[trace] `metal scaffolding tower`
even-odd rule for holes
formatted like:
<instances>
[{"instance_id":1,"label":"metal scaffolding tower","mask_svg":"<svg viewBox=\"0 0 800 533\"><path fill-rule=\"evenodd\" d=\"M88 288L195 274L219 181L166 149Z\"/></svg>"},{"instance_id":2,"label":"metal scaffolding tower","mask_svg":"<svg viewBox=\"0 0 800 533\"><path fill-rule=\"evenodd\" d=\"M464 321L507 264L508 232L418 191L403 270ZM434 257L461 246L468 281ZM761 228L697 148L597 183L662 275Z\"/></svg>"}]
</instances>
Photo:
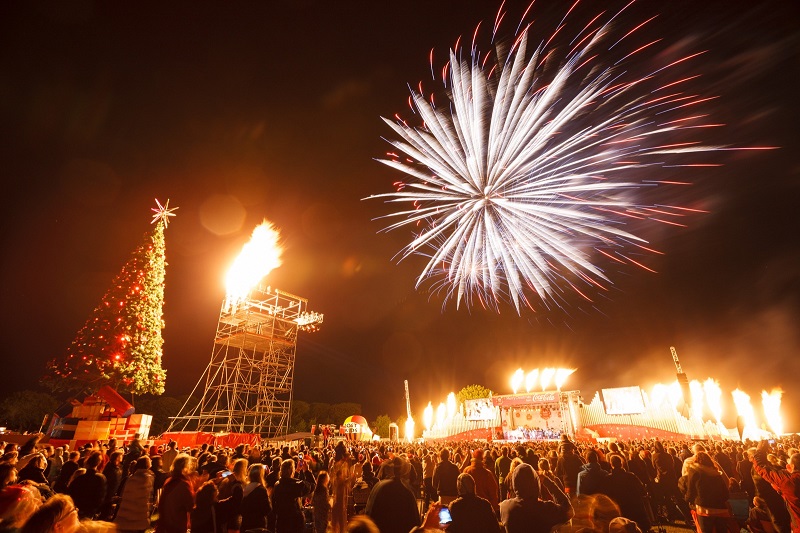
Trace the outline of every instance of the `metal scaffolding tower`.
<instances>
[{"instance_id":1,"label":"metal scaffolding tower","mask_svg":"<svg viewBox=\"0 0 800 533\"><path fill-rule=\"evenodd\" d=\"M210 362L178 416L173 417L168 431L197 431L259 434L263 437L270 438L288 433L293 389L293 377L298 331L314 331L324 318L322 314L308 311L306 299L278 290L261 287L252 291L247 298L233 303L225 301L222 305ZM188 408L198 390L202 390L202 397L195 407Z\"/></svg>"}]
</instances>

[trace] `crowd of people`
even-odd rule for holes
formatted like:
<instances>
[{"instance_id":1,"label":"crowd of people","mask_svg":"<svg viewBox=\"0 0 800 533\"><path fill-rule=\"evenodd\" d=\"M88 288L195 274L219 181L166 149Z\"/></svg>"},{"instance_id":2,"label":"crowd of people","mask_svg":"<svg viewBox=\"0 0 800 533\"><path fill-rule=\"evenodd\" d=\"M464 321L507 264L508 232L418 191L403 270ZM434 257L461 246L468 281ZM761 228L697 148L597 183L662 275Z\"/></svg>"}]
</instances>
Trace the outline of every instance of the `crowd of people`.
<instances>
[{"instance_id":1,"label":"crowd of people","mask_svg":"<svg viewBox=\"0 0 800 533\"><path fill-rule=\"evenodd\" d=\"M88 444L74 450L40 443L38 435L23 445L0 443L0 532L37 533L91 531L178 533L299 533L352 532L405 533L429 531L492 533L496 532L645 533L668 522L706 533L738 532L743 528L755 533L800 533L800 455L796 436L772 442L688 442L654 440L603 443L573 442L564 434L559 440L521 443L485 442L390 443L328 440L318 445L278 446L242 444L232 449L208 445L179 449L177 443L145 446L137 439L118 447L116 441Z\"/></svg>"}]
</instances>

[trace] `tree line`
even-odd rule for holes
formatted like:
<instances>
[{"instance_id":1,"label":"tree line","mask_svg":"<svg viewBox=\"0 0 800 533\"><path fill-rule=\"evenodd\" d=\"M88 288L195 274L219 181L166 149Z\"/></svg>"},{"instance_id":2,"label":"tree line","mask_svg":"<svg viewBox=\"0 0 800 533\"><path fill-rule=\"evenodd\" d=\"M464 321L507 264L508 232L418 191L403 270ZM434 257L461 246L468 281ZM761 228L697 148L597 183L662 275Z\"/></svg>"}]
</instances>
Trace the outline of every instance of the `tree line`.
<instances>
[{"instance_id":1,"label":"tree line","mask_svg":"<svg viewBox=\"0 0 800 533\"><path fill-rule=\"evenodd\" d=\"M22 432L37 432L44 429L43 425L47 416L53 414L63 403L49 393L32 390L15 391L0 402L0 425L12 431ZM300 400L293 400L291 410L290 433L311 431L312 426L323 424L341 426L347 417L362 414L361 404L349 402L331 404L320 402L307 402ZM169 428L170 417L177 415L188 397L142 395L134 398L135 412L149 414L153 416L150 432L151 437L160 435ZM373 432L383 437L389 437L389 426L393 421L388 415L383 414L368 423ZM405 423L405 416L395 421L401 429Z\"/></svg>"}]
</instances>

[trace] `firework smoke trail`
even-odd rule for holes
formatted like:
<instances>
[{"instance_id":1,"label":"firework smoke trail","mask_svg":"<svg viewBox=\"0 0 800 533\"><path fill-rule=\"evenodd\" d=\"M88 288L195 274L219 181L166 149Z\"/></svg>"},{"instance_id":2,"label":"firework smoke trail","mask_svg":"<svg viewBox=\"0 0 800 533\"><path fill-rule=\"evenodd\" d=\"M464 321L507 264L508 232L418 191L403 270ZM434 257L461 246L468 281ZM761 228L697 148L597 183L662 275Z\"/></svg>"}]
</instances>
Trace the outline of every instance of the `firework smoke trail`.
<instances>
[{"instance_id":1,"label":"firework smoke trail","mask_svg":"<svg viewBox=\"0 0 800 533\"><path fill-rule=\"evenodd\" d=\"M592 19L563 50L549 47L559 32L563 35L567 14L551 36L530 52L531 26L522 26L510 48L497 46L493 54L482 54L473 43L469 55L455 46L443 71L448 105L438 106L419 91L411 91L412 108L424 123L420 126L384 119L400 139L388 140L396 152L379 161L408 175L395 192L370 196L411 206L385 216L401 219L385 227L386 231L408 226L418 228L414 239L398 255L400 260L417 253L429 258L417 281L418 288L427 279L435 290L468 306L476 302L499 311L499 302L511 302L518 312L532 305L531 295L537 296L546 307L561 306L566 291L573 291L591 302L586 289L602 290L612 281L594 260L601 254L614 261L650 269L630 256L646 249L644 239L627 230L626 224L649 220L682 226L678 219L693 210L672 206L648 206L635 203L635 189L655 186L660 180L651 176L664 167L697 166L691 155L722 148L706 145L685 136L715 125L695 108L707 100L684 89L694 76L678 79L675 72L702 54L696 53L647 69L645 75L633 75L625 65L651 51L659 40L642 40L640 29L651 19L618 32L619 16L633 1L620 11Z\"/></svg>"}]
</instances>

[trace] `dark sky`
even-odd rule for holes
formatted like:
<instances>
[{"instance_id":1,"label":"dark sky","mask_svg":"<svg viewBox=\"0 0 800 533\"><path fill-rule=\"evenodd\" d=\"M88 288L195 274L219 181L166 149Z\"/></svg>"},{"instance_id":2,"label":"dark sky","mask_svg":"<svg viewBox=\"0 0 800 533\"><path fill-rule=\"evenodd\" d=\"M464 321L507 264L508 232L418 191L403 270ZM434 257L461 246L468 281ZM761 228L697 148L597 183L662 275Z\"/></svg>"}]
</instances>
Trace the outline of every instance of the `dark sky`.
<instances>
[{"instance_id":1,"label":"dark sky","mask_svg":"<svg viewBox=\"0 0 800 533\"><path fill-rule=\"evenodd\" d=\"M378 234L384 223L372 220L392 209L366 196L389 191L402 175L374 161L389 149L381 137L392 134L379 117L407 113L408 85L429 77L428 52L435 47L441 67L445 51L462 34L469 37L479 20L492 20L499 4L450 0L313 2L160 3L54 2L3 2L0 8L0 157L4 206L2 213L2 392L33 387L50 357L61 356L146 231L155 197L180 207L168 229L164 359L169 396L189 392L207 365L224 290L223 275L254 227L265 217L281 228L286 248L283 265L268 277L270 285L307 298L311 309L326 314L322 330L299 339L294 397L309 401L359 401L367 417L404 415L403 380L408 378L415 409L474 382L508 394L510 374L518 367L573 366L578 369L568 383L589 399L598 388L673 381L675 372L668 347L676 346L689 379L718 378L725 393L739 386L756 399L763 388L783 387L787 429L799 430L800 266L798 162L800 15L795 1L732 2L728 0L648 2L632 9L627 26L659 14L647 31L672 46L708 51L693 67L702 74L695 87L717 98L706 105L716 121L727 125L710 133L710 142L735 146L778 146L779 150L715 153L722 167L693 171L679 201L710 211L692 218L687 228L663 228L647 236L663 254L646 258L655 274L638 269L615 273L613 290L590 311L516 313L506 306L501 313L454 307L413 287L424 260L414 257L398 265L391 258L412 236L407 230ZM534 5L539 38L554 28L568 3L543 0ZM583 2L577 15L597 12L609 2ZM511 0L509 20L517 20L526 5ZM727 422L734 410L727 395Z\"/></svg>"}]
</instances>

